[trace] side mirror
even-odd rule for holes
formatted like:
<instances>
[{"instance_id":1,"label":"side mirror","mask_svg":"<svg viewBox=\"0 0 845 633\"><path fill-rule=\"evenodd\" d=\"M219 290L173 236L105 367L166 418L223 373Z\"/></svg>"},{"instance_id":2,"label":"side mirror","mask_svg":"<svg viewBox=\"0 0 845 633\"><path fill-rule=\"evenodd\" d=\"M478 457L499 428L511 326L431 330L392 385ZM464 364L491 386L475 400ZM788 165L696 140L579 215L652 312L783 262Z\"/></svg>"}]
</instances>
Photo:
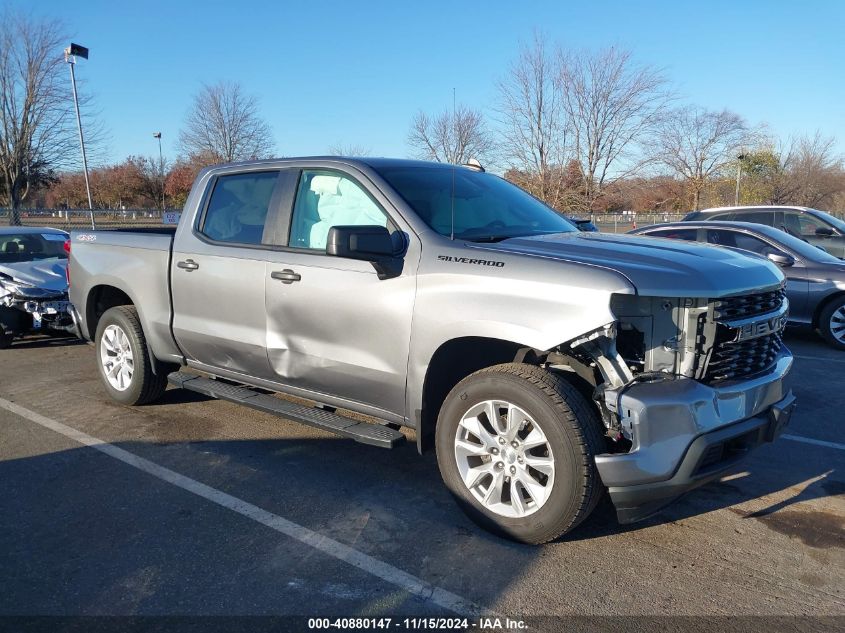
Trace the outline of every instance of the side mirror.
<instances>
[{"instance_id":1,"label":"side mirror","mask_svg":"<svg viewBox=\"0 0 845 633\"><path fill-rule=\"evenodd\" d=\"M388 231L385 227L375 225L373 226L335 226L330 228L327 237L326 254L339 257L369 261L374 261L393 255L393 244Z\"/></svg>"},{"instance_id":2,"label":"side mirror","mask_svg":"<svg viewBox=\"0 0 845 633\"><path fill-rule=\"evenodd\" d=\"M770 253L766 256L770 261L782 267L789 267L794 265L795 261L794 257L785 253Z\"/></svg>"},{"instance_id":3,"label":"side mirror","mask_svg":"<svg viewBox=\"0 0 845 633\"><path fill-rule=\"evenodd\" d=\"M815 235L821 237L830 237L834 235L834 232L832 228L824 227L818 227L815 231Z\"/></svg>"},{"instance_id":4,"label":"side mirror","mask_svg":"<svg viewBox=\"0 0 845 633\"><path fill-rule=\"evenodd\" d=\"M389 231L383 226L375 225L371 226L335 226L330 228L327 236L326 255L371 262L376 270L380 279L395 277L401 274L403 259L394 256L394 246Z\"/></svg>"}]
</instances>

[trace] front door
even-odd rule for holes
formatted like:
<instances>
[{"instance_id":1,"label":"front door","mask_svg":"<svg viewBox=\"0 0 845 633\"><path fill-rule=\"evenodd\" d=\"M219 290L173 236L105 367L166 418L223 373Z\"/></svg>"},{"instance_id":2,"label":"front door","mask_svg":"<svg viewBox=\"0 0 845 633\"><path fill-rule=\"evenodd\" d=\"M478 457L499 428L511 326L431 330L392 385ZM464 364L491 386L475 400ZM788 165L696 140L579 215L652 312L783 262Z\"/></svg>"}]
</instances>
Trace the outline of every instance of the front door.
<instances>
[{"instance_id":1,"label":"front door","mask_svg":"<svg viewBox=\"0 0 845 633\"><path fill-rule=\"evenodd\" d=\"M302 171L292 212L286 251L274 253L265 270L267 318L267 359L278 382L320 394L332 395L397 415L404 415L405 391L418 250L408 247L410 236L386 213L387 201L376 191L368 189L363 179L342 171L314 169ZM404 256L403 271L398 277L380 280L371 263L325 255L326 240L330 227L338 225L381 225L391 230L398 252Z\"/></svg>"}]
</instances>

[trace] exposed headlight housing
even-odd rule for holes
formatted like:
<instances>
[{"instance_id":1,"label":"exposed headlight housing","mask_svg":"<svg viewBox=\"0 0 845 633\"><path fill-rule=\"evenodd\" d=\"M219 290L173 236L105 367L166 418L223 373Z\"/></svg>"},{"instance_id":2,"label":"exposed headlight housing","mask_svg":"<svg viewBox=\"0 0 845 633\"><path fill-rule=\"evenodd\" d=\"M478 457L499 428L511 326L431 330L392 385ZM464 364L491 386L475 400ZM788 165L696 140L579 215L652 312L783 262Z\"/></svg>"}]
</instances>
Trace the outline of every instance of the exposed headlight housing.
<instances>
[{"instance_id":1,"label":"exposed headlight housing","mask_svg":"<svg viewBox=\"0 0 845 633\"><path fill-rule=\"evenodd\" d=\"M715 326L712 313L713 307L707 299L650 297L617 294L611 298L611 310L618 320L620 334L616 344L619 351L635 372L661 372L698 378L704 373L709 352L715 338Z\"/></svg>"}]
</instances>

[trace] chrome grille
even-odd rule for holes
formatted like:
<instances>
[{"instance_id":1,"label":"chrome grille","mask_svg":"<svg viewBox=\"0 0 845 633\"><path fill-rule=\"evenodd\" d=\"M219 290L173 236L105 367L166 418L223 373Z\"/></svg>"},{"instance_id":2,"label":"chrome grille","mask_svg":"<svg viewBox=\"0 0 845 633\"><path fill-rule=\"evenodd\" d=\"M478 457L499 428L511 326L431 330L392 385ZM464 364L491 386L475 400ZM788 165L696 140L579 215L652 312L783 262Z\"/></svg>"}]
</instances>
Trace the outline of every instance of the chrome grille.
<instances>
[{"instance_id":1,"label":"chrome grille","mask_svg":"<svg viewBox=\"0 0 845 633\"><path fill-rule=\"evenodd\" d=\"M710 383L746 377L761 373L771 368L783 346L782 330L753 338L737 340L738 330L725 322L752 319L757 316L762 317L780 309L785 298L785 292L783 287L773 291L719 299L714 302L714 316L717 326L716 337L703 382Z\"/></svg>"}]
</instances>

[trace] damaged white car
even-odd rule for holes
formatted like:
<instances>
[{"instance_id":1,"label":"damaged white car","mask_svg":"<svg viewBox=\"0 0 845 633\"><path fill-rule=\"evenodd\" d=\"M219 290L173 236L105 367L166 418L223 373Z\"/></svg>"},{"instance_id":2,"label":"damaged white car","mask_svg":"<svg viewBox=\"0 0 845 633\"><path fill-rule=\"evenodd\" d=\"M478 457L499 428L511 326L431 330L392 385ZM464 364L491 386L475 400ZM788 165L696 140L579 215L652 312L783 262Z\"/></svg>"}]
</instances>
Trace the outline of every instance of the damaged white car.
<instances>
[{"instance_id":1,"label":"damaged white car","mask_svg":"<svg viewBox=\"0 0 845 633\"><path fill-rule=\"evenodd\" d=\"M14 338L34 331L61 332L72 330L73 324L69 310L67 268L69 235L59 229L27 227L0 227L0 349L9 347Z\"/></svg>"}]
</instances>

